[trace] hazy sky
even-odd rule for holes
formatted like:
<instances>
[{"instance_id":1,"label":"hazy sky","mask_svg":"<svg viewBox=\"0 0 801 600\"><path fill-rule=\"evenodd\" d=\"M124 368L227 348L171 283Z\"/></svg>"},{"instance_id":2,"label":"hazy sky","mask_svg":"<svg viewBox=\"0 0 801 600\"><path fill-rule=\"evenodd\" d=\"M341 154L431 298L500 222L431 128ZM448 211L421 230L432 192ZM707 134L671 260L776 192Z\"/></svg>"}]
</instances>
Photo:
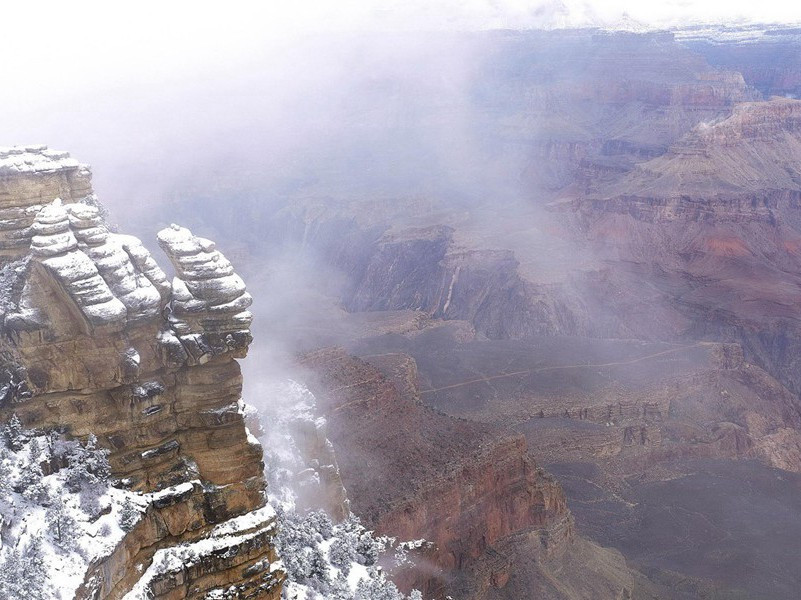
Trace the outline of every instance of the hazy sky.
<instances>
[{"instance_id":1,"label":"hazy sky","mask_svg":"<svg viewBox=\"0 0 801 600\"><path fill-rule=\"evenodd\" d=\"M221 80L219 71L240 68L248 59L265 69L286 60L285 46L306 33L326 31L447 30L577 26L596 23L615 23L626 13L634 20L660 25L683 24L691 20L801 22L801 3L784 0L670 0L657 2L645 0L305 0L276 0L215 2L170 0L140 0L136 2L29 0L5 3L0 14L0 39L7 50L0 64L0 123L6 119L7 144L36 138L37 128L30 126L30 136L23 130L38 119L52 116L54 105L78 111L91 95L105 96L130 90L174 88L199 77ZM68 118L68 109L58 119Z\"/></svg>"},{"instance_id":2,"label":"hazy sky","mask_svg":"<svg viewBox=\"0 0 801 600\"><path fill-rule=\"evenodd\" d=\"M264 0L256 2L151 1L121 2L29 0L4 4L0 24L0 38L8 49L0 67L6 95L46 81L56 95L60 84L69 87L100 75L113 84L116 79L145 74L152 79L181 68L191 68L267 49L302 33L316 31L423 29L472 29L570 26L616 21L625 13L637 21L660 25L676 25L691 20L801 22L801 3L785 0L668 0L664 1L622 0L375 0Z\"/></svg>"}]
</instances>

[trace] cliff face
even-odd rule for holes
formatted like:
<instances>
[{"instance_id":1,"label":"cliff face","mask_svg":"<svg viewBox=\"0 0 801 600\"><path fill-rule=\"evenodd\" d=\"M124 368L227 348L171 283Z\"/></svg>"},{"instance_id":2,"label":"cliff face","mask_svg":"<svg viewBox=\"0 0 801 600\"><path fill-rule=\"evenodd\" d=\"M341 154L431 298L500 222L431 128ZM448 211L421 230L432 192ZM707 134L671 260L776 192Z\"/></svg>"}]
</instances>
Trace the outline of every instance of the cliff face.
<instances>
[{"instance_id":1,"label":"cliff face","mask_svg":"<svg viewBox=\"0 0 801 600\"><path fill-rule=\"evenodd\" d=\"M562 488L529 457L523 436L506 434L490 426L446 416L422 405L416 397L417 389L408 385L409 377L401 377L402 387L392 380L415 363L404 355L377 357L382 369L339 350L322 350L305 356L303 363L313 372L310 385L328 425L328 434L336 450L342 475L354 512L379 533L406 539L424 538L435 545L411 568L395 574L396 581L405 588L414 586L438 597L450 593L463 598L516 598L513 586L504 591L509 580L542 584L554 564L561 568L587 549L586 542L575 534L573 522ZM590 567L581 572L560 575L563 586L542 592L541 598L581 598L580 589L604 589L601 598L633 593L633 576L618 554L593 546L592 552L605 556L608 568ZM383 369L392 373L391 379L382 374Z\"/></svg>"},{"instance_id":2,"label":"cliff face","mask_svg":"<svg viewBox=\"0 0 801 600\"><path fill-rule=\"evenodd\" d=\"M518 261L510 250L466 249L455 243L452 227L419 228L413 228L385 234L374 246L366 249L367 261L362 265L355 265L349 271L355 282L353 292L345 301L346 308L353 312L409 309L421 311L435 318L469 321L476 331L491 338L516 338L531 335L586 331L589 326L571 298L555 293L554 286L546 284L535 284L521 277Z\"/></svg>"},{"instance_id":3,"label":"cliff face","mask_svg":"<svg viewBox=\"0 0 801 600\"><path fill-rule=\"evenodd\" d=\"M798 169L801 152L801 101L777 97L769 101L738 105L726 119L700 125L672 145L668 153L643 163L614 183L595 182L575 199L575 224L584 232L594 251L608 259L609 271L616 273L618 290L630 288L636 280L647 277L660 292L656 300L680 336L741 343L749 360L756 362L796 393L799 388L795 356L799 335L797 311L801 265L799 257L799 200L801 196ZM608 295L609 289L601 291L595 283L590 285L597 293Z\"/></svg>"},{"instance_id":4,"label":"cliff face","mask_svg":"<svg viewBox=\"0 0 801 600\"><path fill-rule=\"evenodd\" d=\"M711 123L702 123L672 145L667 153L640 164L619 181L593 189L583 204L584 208L629 214L642 221L671 220L729 222L775 222L775 210L790 207L797 208L801 194L796 172L801 136L801 102L778 98L767 102L744 103L737 106L727 118Z\"/></svg>"},{"instance_id":5,"label":"cliff face","mask_svg":"<svg viewBox=\"0 0 801 600\"><path fill-rule=\"evenodd\" d=\"M110 450L111 474L129 488L149 494L150 504L144 517L109 556L90 566L79 598L120 598L131 591L133 597L200 598L217 589L235 589L240 598L279 598L282 575L270 567L276 559L272 544L275 517L265 505L262 448L246 430L240 397L242 380L237 358L245 357L250 341L250 298L242 281L213 243L175 225L159 233L159 242L170 259L176 275L171 282L137 238L108 232L91 190L89 170L64 154L33 146L0 153L0 258L2 287L0 355L6 364L0 418L17 414L27 428L59 429L78 439L95 433L100 445Z\"/></svg>"},{"instance_id":6,"label":"cliff face","mask_svg":"<svg viewBox=\"0 0 801 600\"><path fill-rule=\"evenodd\" d=\"M713 66L740 71L747 82L758 89L767 97L778 95L798 98L801 94L801 57L798 53L798 48L801 43L801 33L797 27L789 26L776 26L752 25L739 28L690 28L679 33L680 43L701 55Z\"/></svg>"}]
</instances>

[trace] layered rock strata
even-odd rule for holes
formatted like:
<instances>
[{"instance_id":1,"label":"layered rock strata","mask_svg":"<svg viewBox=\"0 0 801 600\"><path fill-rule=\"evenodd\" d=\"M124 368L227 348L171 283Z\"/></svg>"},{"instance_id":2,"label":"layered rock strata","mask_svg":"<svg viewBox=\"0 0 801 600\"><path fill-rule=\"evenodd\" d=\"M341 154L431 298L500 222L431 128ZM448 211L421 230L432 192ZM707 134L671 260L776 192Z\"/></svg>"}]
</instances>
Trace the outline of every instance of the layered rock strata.
<instances>
[{"instance_id":1,"label":"layered rock strata","mask_svg":"<svg viewBox=\"0 0 801 600\"><path fill-rule=\"evenodd\" d=\"M601 185L580 202L584 210L625 213L644 221L713 221L717 223L753 221L775 223L777 211L791 207L796 208L801 200L801 188L797 175L797 162L801 137L801 101L777 98L767 102L744 103L736 106L727 118L709 123L702 122L686 135L674 143L666 154L639 164L623 178L608 185Z\"/></svg>"},{"instance_id":2,"label":"layered rock strata","mask_svg":"<svg viewBox=\"0 0 801 600\"><path fill-rule=\"evenodd\" d=\"M17 414L27 428L58 429L78 439L95 434L100 445L109 449L113 476L126 486L145 493L150 503L144 517L110 555L90 566L79 598L201 598L217 589L236 590L239 598L279 598L282 578L273 548L274 516L266 507L261 446L245 427L241 398L242 376L236 359L245 357L250 341L250 298L241 279L213 243L175 225L159 233L159 240L177 272L172 284L138 238L109 232L93 197L88 169L64 154L33 146L0 154L0 209L6 217L0 230L2 288L0 353L5 371L0 418Z\"/></svg>"},{"instance_id":3,"label":"layered rock strata","mask_svg":"<svg viewBox=\"0 0 801 600\"><path fill-rule=\"evenodd\" d=\"M88 168L70 157L68 153L51 150L44 146L30 146L0 149L0 260L7 260L21 257L27 254L33 233L30 227L42 206L56 198L60 198L67 203L94 198L91 186L91 176Z\"/></svg>"},{"instance_id":4,"label":"layered rock strata","mask_svg":"<svg viewBox=\"0 0 801 600\"><path fill-rule=\"evenodd\" d=\"M450 417L420 405L413 394L405 394L375 366L335 349L307 353L302 362L314 373L309 381L328 424L328 434L336 450L342 475L354 511L371 529L402 539L424 539L435 544L413 568L396 574L396 581L403 587L415 586L436 597L459 591L458 597L481 598L515 598L503 590L510 578L541 581L548 578L549 561L558 564L575 554L580 545L561 487L528 456L523 436L504 434L489 426ZM614 553L607 557L617 573L627 574L618 580L609 571L589 569L578 575L588 586L605 590L600 598L633 593L632 577L621 557ZM577 598L583 596L551 590L542 598ZM578 580L568 575L562 592ZM409 357L401 357L403 365L415 364Z\"/></svg>"}]
</instances>

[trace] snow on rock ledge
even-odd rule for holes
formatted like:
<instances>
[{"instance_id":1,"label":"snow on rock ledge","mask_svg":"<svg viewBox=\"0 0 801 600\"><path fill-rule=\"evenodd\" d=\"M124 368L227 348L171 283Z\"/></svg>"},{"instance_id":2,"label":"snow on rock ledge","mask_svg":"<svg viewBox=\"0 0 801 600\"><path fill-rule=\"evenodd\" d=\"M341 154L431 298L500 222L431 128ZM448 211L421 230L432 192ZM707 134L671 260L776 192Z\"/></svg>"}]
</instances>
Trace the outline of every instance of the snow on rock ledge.
<instances>
[{"instance_id":1,"label":"snow on rock ledge","mask_svg":"<svg viewBox=\"0 0 801 600\"><path fill-rule=\"evenodd\" d=\"M24 256L29 250L32 223L41 207L52 199L60 198L67 204L82 201L95 201L91 183L91 174L88 167L71 158L68 153L49 149L43 145L0 149L0 264L5 259L13 260Z\"/></svg>"},{"instance_id":2,"label":"snow on rock ledge","mask_svg":"<svg viewBox=\"0 0 801 600\"><path fill-rule=\"evenodd\" d=\"M19 146L0 149L0 176L12 173L37 172L52 172L65 169L76 169L81 166L78 161L70 157L69 152L48 149L47 145L33 145L29 146Z\"/></svg>"},{"instance_id":3,"label":"snow on rock ledge","mask_svg":"<svg viewBox=\"0 0 801 600\"><path fill-rule=\"evenodd\" d=\"M265 508L263 452L246 428L240 409L242 378L237 358L245 356L250 342L250 298L241 279L214 245L176 226L161 242L177 269L173 286L138 238L110 232L90 185L90 171L63 153L54 153L41 146L0 151L0 330L0 424L17 416L25 428L43 431L59 430L74 441L96 435L98 446L107 451L112 478L122 486L126 500L125 536L96 559L75 569L73 584L84 579L73 596L81 600L120 598L136 586L157 553L183 559L180 567L146 585L156 599L200 599L196 589L240 589L248 597L279 600L283 576L274 550L271 510Z\"/></svg>"}]
</instances>

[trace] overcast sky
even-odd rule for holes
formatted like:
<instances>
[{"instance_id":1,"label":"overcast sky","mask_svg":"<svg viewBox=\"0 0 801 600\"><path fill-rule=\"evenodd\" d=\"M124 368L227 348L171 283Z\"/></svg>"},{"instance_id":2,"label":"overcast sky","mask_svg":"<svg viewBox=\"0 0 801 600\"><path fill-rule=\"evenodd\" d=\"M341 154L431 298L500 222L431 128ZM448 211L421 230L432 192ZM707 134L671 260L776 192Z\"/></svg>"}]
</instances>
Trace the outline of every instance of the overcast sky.
<instances>
[{"instance_id":1,"label":"overcast sky","mask_svg":"<svg viewBox=\"0 0 801 600\"><path fill-rule=\"evenodd\" d=\"M77 109L82 98L164 85L180 86L182 81L204 76L213 78L220 69L233 70L253 60L263 69L286 58L285 46L307 33L332 31L451 30L577 26L618 21L623 16L652 25L667 26L697 21L720 21L801 22L801 3L788 0L669 0L665 1L635 0L318 0L275 0L214 2L170 0L123 2L79 0L68 1L29 0L5 3L0 14L0 38L6 50L0 63L0 122L14 138L26 121L51 116L53 104Z\"/></svg>"},{"instance_id":2,"label":"overcast sky","mask_svg":"<svg viewBox=\"0 0 801 600\"><path fill-rule=\"evenodd\" d=\"M600 22L614 22L627 13L630 18L653 25L676 25L695 20L724 21L801 22L801 3L790 0L590 0L350 0L278 0L209 2L172 0L121 2L29 0L4 4L0 16L0 37L6 50L0 68L5 93L14 93L14 85L25 87L45 80L68 86L100 74L112 80L146 72L152 77L184 67L196 68L211 61L252 54L311 31L327 31L421 29L445 30L577 26Z\"/></svg>"}]
</instances>

